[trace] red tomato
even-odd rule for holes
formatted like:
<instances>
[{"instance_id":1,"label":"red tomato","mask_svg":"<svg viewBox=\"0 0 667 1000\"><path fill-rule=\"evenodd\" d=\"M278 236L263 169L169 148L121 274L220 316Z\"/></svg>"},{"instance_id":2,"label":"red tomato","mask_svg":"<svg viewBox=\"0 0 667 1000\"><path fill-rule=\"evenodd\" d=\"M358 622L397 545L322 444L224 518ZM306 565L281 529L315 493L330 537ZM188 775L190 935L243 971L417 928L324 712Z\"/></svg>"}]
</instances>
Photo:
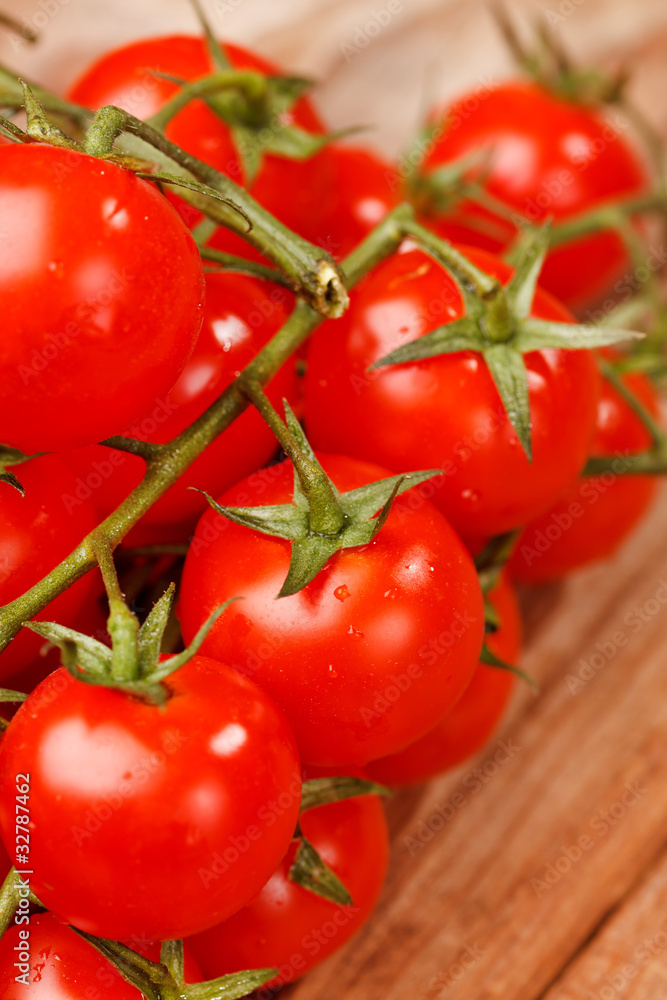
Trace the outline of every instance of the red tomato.
<instances>
[{"instance_id":1,"label":"red tomato","mask_svg":"<svg viewBox=\"0 0 667 1000\"><path fill-rule=\"evenodd\" d=\"M11 925L0 941L0 979L4 983L2 1000L77 1000L103 998L110 1000L143 1000L143 993L123 979L110 962L83 939L51 914L47 912L31 916L29 924ZM188 983L202 982L202 975L187 945L184 951L185 978ZM140 947L129 944L151 961L159 962L160 946L153 943Z\"/></svg>"},{"instance_id":2,"label":"red tomato","mask_svg":"<svg viewBox=\"0 0 667 1000\"><path fill-rule=\"evenodd\" d=\"M19 478L26 492L24 497L10 485L0 482L0 605L4 605L18 597L41 579L66 557L97 524L96 512L90 502L83 502L74 513L66 507L62 499L74 486L74 478L69 467L56 456L43 456L17 466L11 470ZM72 620L95 586L93 574L88 574L47 606L36 618L71 625ZM23 628L0 655L0 679L5 679L35 659L44 643L43 639Z\"/></svg>"},{"instance_id":3,"label":"red tomato","mask_svg":"<svg viewBox=\"0 0 667 1000\"><path fill-rule=\"evenodd\" d=\"M153 116L180 89L178 85L154 76L154 70L188 81L211 75L216 72L203 37L171 36L145 40L111 51L95 62L69 92L70 100L95 108L112 103L143 119ZM250 186L253 196L293 229L315 209L325 189L314 189L310 179L311 168L306 163L267 153L262 168ZM191 103L176 116L166 128L167 137L187 151L243 185L245 178L237 150L229 128L202 100ZM226 44L222 48L234 69L279 75L281 71L273 64L253 53L234 45ZM323 133L323 127L310 101L302 97L280 120L286 124L292 124L312 133ZM202 216L179 199L185 220L192 226Z\"/></svg>"},{"instance_id":4,"label":"red tomato","mask_svg":"<svg viewBox=\"0 0 667 1000\"><path fill-rule=\"evenodd\" d=\"M592 352L549 349L526 354L532 423L533 461L529 463L507 416L484 360L473 352L464 352L368 371L369 366L399 346L463 315L460 294L448 273L418 249L394 255L378 266L352 293L350 307L341 319L324 324L311 338L305 386L305 416L311 442L319 449L377 461L394 470L442 468L445 475L418 488L438 506L463 537L496 535L515 528L543 511L577 476L585 463L594 429L599 377ZM504 262L482 251L463 248L477 266L507 283L513 271ZM538 317L566 322L572 317L560 304L538 289L533 312Z\"/></svg>"},{"instance_id":5,"label":"red tomato","mask_svg":"<svg viewBox=\"0 0 667 1000\"><path fill-rule=\"evenodd\" d=\"M622 134L628 124L622 120L610 121L586 107L563 99L528 81L507 81L464 96L433 118L442 134L437 134L424 162L425 174L460 158L487 151L490 157L479 168L484 174L483 188L513 211L534 223L552 217L557 224L605 204L647 191L648 179L644 166ZM601 298L631 265L624 242L609 230L556 247L548 257L539 283L573 309L579 310ZM463 201L444 215L432 215L428 221L444 237L495 251L503 250L517 234L516 225L501 216Z\"/></svg>"},{"instance_id":6,"label":"red tomato","mask_svg":"<svg viewBox=\"0 0 667 1000\"><path fill-rule=\"evenodd\" d=\"M95 442L121 431L171 388L192 352L201 326L204 288L202 267L195 243L174 211L154 186L110 162L45 144L5 146L0 152L0 209L5 237L0 242L0 292L4 305L3 322L8 332L0 346L0 422L2 441L27 453L65 449Z\"/></svg>"},{"instance_id":7,"label":"red tomato","mask_svg":"<svg viewBox=\"0 0 667 1000\"><path fill-rule=\"evenodd\" d=\"M351 907L333 904L296 884L288 878L297 848L296 841L255 901L227 921L187 941L208 979L251 968L279 968L281 973L265 988L280 986L298 979L338 949L367 921L379 897L387 871L389 852L388 832L383 807L376 796L363 796L312 809L302 815L300 823L304 835L347 888L353 902ZM309 773L307 777L320 777L319 773Z\"/></svg>"},{"instance_id":8,"label":"red tomato","mask_svg":"<svg viewBox=\"0 0 667 1000\"><path fill-rule=\"evenodd\" d=\"M402 748L429 729L458 697L472 676L482 642L483 612L479 585L469 554L439 512L417 495L414 504L400 498L381 531L368 546L338 551L315 579L298 594L275 600L289 567L291 543L235 525L210 510L201 518L187 557L182 584L180 612L184 636L188 642L215 606L234 594L244 594L212 628L203 649L252 677L281 705L295 733L303 761L314 766L354 766ZM293 468L287 461L250 477L223 495L220 502L229 505L281 504L292 500ZM341 456L321 455L320 460L338 488L345 492L387 476L386 470ZM436 653L428 648L429 639L436 640Z\"/></svg>"},{"instance_id":9,"label":"red tomato","mask_svg":"<svg viewBox=\"0 0 667 1000\"><path fill-rule=\"evenodd\" d=\"M95 935L120 940L168 940L194 934L226 918L243 906L262 888L289 846L298 816L301 778L295 743L281 712L251 681L220 663L197 656L166 681L171 695L162 709L124 693L75 681L63 667L48 677L18 711L0 743L0 825L7 850L16 842L15 801L17 773L30 774L30 838L31 886L43 903L66 921Z\"/></svg>"},{"instance_id":10,"label":"red tomato","mask_svg":"<svg viewBox=\"0 0 667 1000\"><path fill-rule=\"evenodd\" d=\"M475 754L486 744L501 718L514 686L515 675L501 668L488 666L480 662L468 687L461 698L433 730L400 753L372 762L367 770L374 780L390 785L401 785L425 781L441 772L459 764ZM521 617L516 596L505 574L490 594L491 603L498 612L500 623L499 630L487 636L487 645L492 652L506 663L516 664L520 653L521 641Z\"/></svg>"},{"instance_id":11,"label":"red tomato","mask_svg":"<svg viewBox=\"0 0 667 1000\"><path fill-rule=\"evenodd\" d=\"M566 490L557 503L545 514L531 522L521 534L509 563L509 569L514 579L530 583L556 579L590 562L611 556L633 529L648 507L656 492L658 480L655 476L633 476L609 472L601 476L582 478ZM602 383L602 394L598 406L596 431L591 450L591 456L617 455L621 470L624 456L641 452L650 447L652 438L640 419L612 385L605 379ZM642 373L626 374L622 380L652 414L657 415L657 399L650 382Z\"/></svg>"},{"instance_id":12,"label":"red tomato","mask_svg":"<svg viewBox=\"0 0 667 1000\"><path fill-rule=\"evenodd\" d=\"M277 286L236 274L215 273L206 277L206 304L203 327L195 350L177 384L126 432L128 436L166 444L200 416L286 321L293 296ZM193 486L216 495L267 462L277 450L276 439L256 410L250 408L218 437L151 509L125 541L135 545L185 541L208 504L203 496L187 487ZM116 508L140 481L146 468L141 458L100 446L94 446L65 455L77 472L77 489L69 501L74 505L92 497L104 518ZM276 406L284 398L295 404L299 391L294 361L287 362L269 385L268 396Z\"/></svg>"}]
</instances>

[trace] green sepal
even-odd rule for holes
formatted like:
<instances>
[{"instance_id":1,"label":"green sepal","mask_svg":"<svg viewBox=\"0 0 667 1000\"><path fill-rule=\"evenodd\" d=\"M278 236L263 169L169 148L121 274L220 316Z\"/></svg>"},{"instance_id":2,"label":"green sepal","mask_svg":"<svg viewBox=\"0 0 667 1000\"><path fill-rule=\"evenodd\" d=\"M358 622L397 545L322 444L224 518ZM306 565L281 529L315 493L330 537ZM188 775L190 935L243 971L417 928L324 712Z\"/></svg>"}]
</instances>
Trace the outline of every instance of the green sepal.
<instances>
[{"instance_id":1,"label":"green sepal","mask_svg":"<svg viewBox=\"0 0 667 1000\"><path fill-rule=\"evenodd\" d=\"M0 688L0 703L21 703L25 701L28 696L26 693Z\"/></svg>"},{"instance_id":2,"label":"green sepal","mask_svg":"<svg viewBox=\"0 0 667 1000\"><path fill-rule=\"evenodd\" d=\"M539 687L532 677L520 668L514 665L510 664L495 656L486 643L484 643L479 658L481 663L513 673L528 685L534 694L539 694Z\"/></svg>"},{"instance_id":3,"label":"green sepal","mask_svg":"<svg viewBox=\"0 0 667 1000\"><path fill-rule=\"evenodd\" d=\"M137 636L137 650L138 672L139 677L144 677L149 674L159 659L164 633L166 629L171 611L175 592L175 585L173 581L160 599L156 602L143 623L140 627Z\"/></svg>"},{"instance_id":4,"label":"green sepal","mask_svg":"<svg viewBox=\"0 0 667 1000\"><path fill-rule=\"evenodd\" d=\"M335 776L307 780L303 785L300 812L303 813L311 809L347 799L367 795L374 795L386 797L393 793L385 786L370 780L347 776Z\"/></svg>"},{"instance_id":5,"label":"green sepal","mask_svg":"<svg viewBox=\"0 0 667 1000\"><path fill-rule=\"evenodd\" d=\"M527 373L523 356L514 346L508 343L498 343L486 348L482 353L502 401L503 406L520 442L528 460L532 462L531 421Z\"/></svg>"},{"instance_id":6,"label":"green sepal","mask_svg":"<svg viewBox=\"0 0 667 1000\"><path fill-rule=\"evenodd\" d=\"M73 140L58 128L47 116L42 106L31 89L24 81L20 81L23 92L25 109L27 118L27 134L34 141L43 142L60 147L80 151L81 147Z\"/></svg>"},{"instance_id":7,"label":"green sepal","mask_svg":"<svg viewBox=\"0 0 667 1000\"><path fill-rule=\"evenodd\" d=\"M517 332L514 342L515 347L523 353L549 348L555 348L575 350L584 349L593 349L626 341L643 339L646 335L642 332L626 329L582 324L566 323L531 318L525 320Z\"/></svg>"},{"instance_id":8,"label":"green sepal","mask_svg":"<svg viewBox=\"0 0 667 1000\"><path fill-rule=\"evenodd\" d=\"M484 616L485 636L497 632L501 624L499 615L495 607L491 602L486 594L483 594L484 610Z\"/></svg>"},{"instance_id":9,"label":"green sepal","mask_svg":"<svg viewBox=\"0 0 667 1000\"><path fill-rule=\"evenodd\" d=\"M162 171L146 171L140 170L135 172L137 177L151 181L168 183L169 185L186 189L205 195L230 207L245 220L248 226L247 233L253 229L253 222L244 210L235 202L206 185L181 176Z\"/></svg>"},{"instance_id":10,"label":"green sepal","mask_svg":"<svg viewBox=\"0 0 667 1000\"><path fill-rule=\"evenodd\" d=\"M403 345L377 361L369 367L368 371L389 365L422 360L427 358L449 353L456 353L468 350L482 352L487 343L478 328L474 320L467 316L448 324L443 325L418 338Z\"/></svg>"},{"instance_id":11,"label":"green sepal","mask_svg":"<svg viewBox=\"0 0 667 1000\"><path fill-rule=\"evenodd\" d=\"M336 905L348 906L353 904L351 896L339 878L323 860L312 844L299 832L298 836L299 840L295 857L289 872L289 879L307 890Z\"/></svg>"},{"instance_id":12,"label":"green sepal","mask_svg":"<svg viewBox=\"0 0 667 1000\"><path fill-rule=\"evenodd\" d=\"M158 664L144 678L152 684L160 683L191 660L198 652L213 626L230 605L236 601L242 599L239 595L229 599L213 611L198 631L187 648L179 654L172 656Z\"/></svg>"},{"instance_id":13,"label":"green sepal","mask_svg":"<svg viewBox=\"0 0 667 1000\"><path fill-rule=\"evenodd\" d=\"M254 991L259 989L278 975L280 970L276 968L265 968L238 972L205 982L196 984L188 984L185 993L185 1000L240 1000L240 998L249 997Z\"/></svg>"},{"instance_id":14,"label":"green sepal","mask_svg":"<svg viewBox=\"0 0 667 1000\"><path fill-rule=\"evenodd\" d=\"M208 21L198 0L189 0L192 6L198 19L205 37L208 52L214 65L221 71L227 70L232 68L223 48L215 37Z\"/></svg>"},{"instance_id":15,"label":"green sepal","mask_svg":"<svg viewBox=\"0 0 667 1000\"><path fill-rule=\"evenodd\" d=\"M0 444L0 482L4 482L16 489L24 497L25 491L18 477L11 471L6 468L8 466L15 466L29 461L43 453L35 455L26 455L18 450Z\"/></svg>"},{"instance_id":16,"label":"green sepal","mask_svg":"<svg viewBox=\"0 0 667 1000\"><path fill-rule=\"evenodd\" d=\"M95 639L54 622L30 621L23 625L61 649L63 666L76 678L90 683L104 683L110 674L113 653L109 647Z\"/></svg>"},{"instance_id":17,"label":"green sepal","mask_svg":"<svg viewBox=\"0 0 667 1000\"><path fill-rule=\"evenodd\" d=\"M549 220L532 234L526 241L516 263L515 272L506 287L506 293L509 305L515 318L521 320L527 319L530 315L539 277L548 251L551 232L551 221Z\"/></svg>"}]
</instances>

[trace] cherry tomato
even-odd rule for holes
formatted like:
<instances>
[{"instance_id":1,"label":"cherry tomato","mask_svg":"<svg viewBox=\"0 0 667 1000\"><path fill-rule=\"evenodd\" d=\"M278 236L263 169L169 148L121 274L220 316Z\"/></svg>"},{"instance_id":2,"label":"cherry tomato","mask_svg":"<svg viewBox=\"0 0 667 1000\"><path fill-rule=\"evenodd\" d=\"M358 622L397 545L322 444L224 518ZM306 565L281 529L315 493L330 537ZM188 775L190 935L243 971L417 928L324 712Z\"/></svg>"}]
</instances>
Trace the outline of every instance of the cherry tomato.
<instances>
[{"instance_id":1,"label":"cherry tomato","mask_svg":"<svg viewBox=\"0 0 667 1000\"><path fill-rule=\"evenodd\" d=\"M657 489L658 481L656 476L633 476L609 472L600 476L581 478L564 492L559 501L547 512L530 523L520 535L508 566L514 579L529 583L556 579L590 562L611 556L630 533L650 504ZM602 393L598 406L596 431L591 450L591 456L616 455L621 470L625 456L644 451L651 446L651 436L637 415L607 379L602 381ZM657 414L656 395L648 379L639 372L622 376L624 383L653 416Z\"/></svg>"},{"instance_id":2,"label":"cherry tomato","mask_svg":"<svg viewBox=\"0 0 667 1000\"><path fill-rule=\"evenodd\" d=\"M74 476L66 464L57 457L49 454L11 468L25 489L25 497L7 483L0 483L0 605L4 605L20 596L41 579L66 557L97 524L96 511L89 501L82 503L73 514L63 502L63 497L74 488ZM35 619L71 625L73 618L92 592L95 582L93 574L89 574L47 605ZM35 659L44 643L43 639L24 627L0 655L0 679L5 679Z\"/></svg>"},{"instance_id":3,"label":"cherry tomato","mask_svg":"<svg viewBox=\"0 0 667 1000\"><path fill-rule=\"evenodd\" d=\"M178 85L155 75L155 70L188 81L211 75L216 72L203 37L171 36L145 40L109 52L91 66L69 92L70 100L95 108L112 103L143 119L153 116L180 89ZM323 187L314 188L308 163L266 153L262 167L250 186L253 196L291 228L298 229L299 222L315 210L325 192ZM166 127L166 136L187 151L243 185L246 181L239 153L229 128L202 100L192 101ZM234 69L256 71L270 75L280 75L280 71L275 65L253 53L234 45L224 43L223 50ZM323 127L311 101L302 98L279 118L285 124L292 124L312 133L323 133ZM178 199L186 222L191 226L202 217L199 213ZM239 238L242 247L250 248Z\"/></svg>"},{"instance_id":4,"label":"cherry tomato","mask_svg":"<svg viewBox=\"0 0 667 1000\"><path fill-rule=\"evenodd\" d=\"M420 492L431 498L463 537L490 536L512 530L543 511L577 476L585 463L594 429L599 377L592 352L547 349L526 354L532 426L533 462L529 463L507 416L484 360L474 352L464 352L368 371L369 366L399 346L461 316L463 308L460 294L447 272L417 249L388 257L352 292L350 307L341 319L323 325L311 338L305 384L305 417L310 438L315 447L377 461L394 470L442 468L445 476L420 486ZM482 251L463 248L477 266L506 282L513 272L504 262ZM538 317L566 322L572 317L560 304L538 289L533 312Z\"/></svg>"},{"instance_id":5,"label":"cherry tomato","mask_svg":"<svg viewBox=\"0 0 667 1000\"><path fill-rule=\"evenodd\" d=\"M297 594L275 600L288 570L291 544L231 523L209 510L200 520L185 563L179 614L187 642L215 607L233 594L244 594L213 627L202 649L255 679L282 707L293 729L304 763L321 766L359 765L403 747L430 729L470 682L482 641L483 617L480 588L469 554L439 512L417 495L413 507L400 497L382 530L368 546L338 551L314 580ZM280 504L292 501L293 466L286 461L245 480L222 496L220 503L230 505ZM387 476L386 470L341 456L321 455L322 464L340 490L348 491ZM437 644L435 653L428 648L430 638Z\"/></svg>"},{"instance_id":6,"label":"cherry tomato","mask_svg":"<svg viewBox=\"0 0 667 1000\"><path fill-rule=\"evenodd\" d=\"M0 979L4 983L2 1000L72 1000L95 999L104 996L105 1000L143 1000L143 993L124 979L107 959L82 938L50 913L46 912L31 916L29 924L11 925L0 941ZM186 983L202 982L202 976L189 948L184 946L184 967ZM128 944L152 961L159 962L160 944L152 944Z\"/></svg>"},{"instance_id":7,"label":"cherry tomato","mask_svg":"<svg viewBox=\"0 0 667 1000\"><path fill-rule=\"evenodd\" d=\"M486 744L501 718L514 687L515 675L501 668L488 666L480 662L469 685L458 702L429 733L401 752L370 763L368 770L374 780L390 785L402 785L425 781L441 772L454 767L474 755ZM516 664L520 653L521 639L521 620L517 599L505 573L489 595L490 602L498 613L500 625L497 631L488 635L486 641L491 652L508 664Z\"/></svg>"},{"instance_id":8,"label":"cherry tomato","mask_svg":"<svg viewBox=\"0 0 667 1000\"><path fill-rule=\"evenodd\" d=\"M127 436L166 444L198 418L285 322L293 299L290 293L274 285L237 274L217 273L206 276L206 305L202 331L193 354L177 384L126 432ZM208 504L202 494L187 487L193 486L216 495L267 462L277 449L275 438L255 409L250 408L213 442L145 516L126 539L127 544L138 545L185 541ZM104 518L119 505L144 476L145 464L141 458L98 445L65 455L77 472L77 488L70 501L72 505L92 498ZM290 360L269 384L268 395L276 406L284 398L296 404L298 387L295 365Z\"/></svg>"},{"instance_id":9,"label":"cherry tomato","mask_svg":"<svg viewBox=\"0 0 667 1000\"><path fill-rule=\"evenodd\" d=\"M376 796L361 796L309 810L299 819L303 834L346 887L352 899L352 906L336 905L303 888L288 877L298 847L295 842L259 895L252 903L227 921L187 941L196 956L208 979L251 968L279 968L281 973L264 988L275 988L298 979L338 949L367 921L379 897L387 871L389 852L387 824L381 803ZM322 772L308 772L307 778L324 776ZM361 771L357 777L367 777Z\"/></svg>"},{"instance_id":10,"label":"cherry tomato","mask_svg":"<svg viewBox=\"0 0 667 1000\"><path fill-rule=\"evenodd\" d=\"M34 144L4 146L0 152L0 209L5 237L0 241L0 292L4 306L3 322L7 333L0 346L0 424L2 441L27 453L66 449L98 441L121 431L173 386L191 353L201 327L204 289L202 267L197 248L180 219L155 187L113 163L52 146Z\"/></svg>"},{"instance_id":11,"label":"cherry tomato","mask_svg":"<svg viewBox=\"0 0 667 1000\"><path fill-rule=\"evenodd\" d=\"M589 108L558 97L532 82L507 81L461 98L432 119L438 130L423 165L426 174L469 155L489 153L478 169L483 176L483 188L507 206L506 216L463 201L442 215L432 214L427 222L448 238L499 252L517 235L517 219L511 218L513 212L533 223L552 217L558 223L611 202L647 191L647 171L623 134L628 124L621 120L611 121ZM621 237L608 230L564 244L550 252L540 279L541 285L576 311L599 300L632 264Z\"/></svg>"},{"instance_id":12,"label":"cherry tomato","mask_svg":"<svg viewBox=\"0 0 667 1000\"><path fill-rule=\"evenodd\" d=\"M181 938L214 925L248 903L267 881L289 846L298 816L301 778L296 747L287 723L272 701L249 680L220 663L197 656L166 681L170 696L162 709L124 693L75 681L63 667L48 677L18 710L0 744L0 825L7 850L16 843L15 796L16 774L30 774L30 834L31 886L44 904L66 921L95 935L120 940Z\"/></svg>"}]
</instances>

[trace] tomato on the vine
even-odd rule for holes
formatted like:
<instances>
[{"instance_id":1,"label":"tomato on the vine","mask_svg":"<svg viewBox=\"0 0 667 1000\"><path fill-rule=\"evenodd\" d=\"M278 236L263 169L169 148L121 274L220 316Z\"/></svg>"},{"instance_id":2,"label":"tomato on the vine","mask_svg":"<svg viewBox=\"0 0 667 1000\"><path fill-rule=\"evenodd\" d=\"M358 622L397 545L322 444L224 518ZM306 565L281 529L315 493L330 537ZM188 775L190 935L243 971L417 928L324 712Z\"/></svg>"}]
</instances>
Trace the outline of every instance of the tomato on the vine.
<instances>
[{"instance_id":1,"label":"tomato on the vine","mask_svg":"<svg viewBox=\"0 0 667 1000\"><path fill-rule=\"evenodd\" d=\"M304 590L276 600L289 566L291 545L283 539L264 535L230 522L210 509L201 517L186 559L180 599L180 615L185 640L189 641L214 608L233 594L244 594L214 625L202 649L255 679L283 709L295 733L304 763L321 766L359 765L408 745L434 725L465 688L474 670L481 645L484 619L480 588L471 559L457 536L434 506L412 492L397 500L384 526L369 545L338 551ZM220 498L222 505L239 506L290 503L293 492L293 466L285 461L239 483ZM339 455L319 455L322 465L340 491L355 489L386 476L386 470Z\"/></svg>"},{"instance_id":2,"label":"tomato on the vine","mask_svg":"<svg viewBox=\"0 0 667 1000\"><path fill-rule=\"evenodd\" d=\"M192 356L175 386L126 432L127 436L158 443L169 442L198 418L287 320L293 295L280 287L242 275L219 272L206 275L206 302L202 331ZM278 448L274 436L252 406L216 438L126 537L127 544L136 545L185 541L206 506L205 498L191 486L216 495L267 462ZM144 475L146 465L141 458L100 446L93 446L64 455L77 473L77 492L69 498L72 506L90 497L105 517L123 501ZM268 386L268 396L276 405L284 398L295 404L299 392L295 364L288 360Z\"/></svg>"},{"instance_id":3,"label":"tomato on the vine","mask_svg":"<svg viewBox=\"0 0 667 1000\"><path fill-rule=\"evenodd\" d=\"M194 934L223 920L248 903L266 882L289 847L299 812L301 777L295 741L281 711L253 682L221 663L197 656L166 680L169 696L162 708L116 690L77 681L62 667L39 685L15 715L0 744L0 830L7 850L16 843L16 774L30 774L30 837L31 887L45 905L64 920L89 933L118 940L170 940Z\"/></svg>"},{"instance_id":4,"label":"tomato on the vine","mask_svg":"<svg viewBox=\"0 0 667 1000\"><path fill-rule=\"evenodd\" d=\"M368 772L373 779L387 785L401 785L421 782L459 764L479 751L489 739L502 716L514 687L515 675L510 671L480 662L469 685L458 702L429 733L401 752L373 762L368 766ZM487 646L494 655L509 665L516 664L521 648L521 618L517 600L507 575L503 572L498 583L490 592L489 599L499 618L499 629L486 637Z\"/></svg>"},{"instance_id":5,"label":"tomato on the vine","mask_svg":"<svg viewBox=\"0 0 667 1000\"><path fill-rule=\"evenodd\" d=\"M203 271L197 247L179 217L154 186L117 165L75 151L42 144L12 145L0 149L0 212L4 233L0 245L0 286L5 334L0 345L0 441L26 453L62 450L96 442L121 431L165 394L178 378L192 352L201 326L204 290Z\"/></svg>"},{"instance_id":6,"label":"tomato on the vine","mask_svg":"<svg viewBox=\"0 0 667 1000\"><path fill-rule=\"evenodd\" d=\"M467 350L368 371L369 367L400 345L412 341L463 315L461 295L449 274L420 250L411 249L388 258L371 272L352 292L350 306L341 319L323 324L310 340L305 386L305 417L310 440L316 448L376 461L393 470L442 468L444 475L417 488L434 502L463 537L490 536L512 530L543 511L578 475L586 460L594 429L599 383L597 366L591 351L548 348L526 354L533 449L532 464L525 456L482 355ZM473 264L506 283L514 272L505 262L481 250L462 248ZM573 320L567 309L538 288L532 315L561 322Z\"/></svg>"},{"instance_id":7,"label":"tomato on the vine","mask_svg":"<svg viewBox=\"0 0 667 1000\"><path fill-rule=\"evenodd\" d=\"M298 847L295 841L273 875L253 902L227 921L187 940L208 979L251 968L277 968L281 971L265 988L275 988L298 979L341 947L368 919L379 897L387 871L389 852L388 830L383 808L377 796L366 795L307 810L300 818L301 831L325 862L340 879L352 898L352 906L337 905L304 888L288 877ZM307 778L324 776L323 772L308 771ZM365 777L360 771L356 776Z\"/></svg>"},{"instance_id":8,"label":"tomato on the vine","mask_svg":"<svg viewBox=\"0 0 667 1000\"><path fill-rule=\"evenodd\" d=\"M204 38L178 35L144 40L108 52L93 64L69 91L69 99L95 109L112 103L142 119L149 118L161 109L180 89L176 82L156 76L158 72L190 82L217 72ZM300 225L317 207L325 192L323 184L315 187L310 163L267 152L263 158L263 165L249 187L254 197L289 227L298 231ZM241 184L247 184L241 158L229 126L201 100L194 100L178 113L165 128L167 137L185 150ZM222 48L232 67L237 70L257 71L269 75L283 75L274 64L254 53L235 45L224 43ZM280 123L294 125L310 133L319 134L325 131L312 103L302 96L292 108L280 114ZM179 199L178 205L189 225L199 220L202 216Z\"/></svg>"},{"instance_id":9,"label":"tomato on the vine","mask_svg":"<svg viewBox=\"0 0 667 1000\"><path fill-rule=\"evenodd\" d=\"M591 457L613 456L619 470L580 479L563 493L558 501L544 514L527 525L519 537L508 565L512 577L520 582L532 583L556 579L593 561L611 556L630 533L650 505L658 486L657 476L623 474L624 457L647 450L652 442L649 431L628 403L607 379L603 379L601 396L598 406L596 431L591 450ZM654 417L658 411L656 394L649 379L641 373L627 373L622 376L623 384Z\"/></svg>"},{"instance_id":10,"label":"tomato on the vine","mask_svg":"<svg viewBox=\"0 0 667 1000\"><path fill-rule=\"evenodd\" d=\"M8 483L0 482L0 605L4 605L20 596L57 566L98 523L97 512L89 500L80 504L75 512L66 508L63 498L75 488L75 479L69 467L57 456L45 455L12 467L10 471L18 478L25 490L25 497ZM88 598L96 583L91 573L51 601L36 620L57 620L70 626L80 608ZM24 627L0 655L0 681L20 670L36 658L45 641Z\"/></svg>"},{"instance_id":11,"label":"tomato on the vine","mask_svg":"<svg viewBox=\"0 0 667 1000\"><path fill-rule=\"evenodd\" d=\"M623 133L627 123L612 122L593 109L552 94L538 84L525 81L505 81L464 96L431 118L435 131L422 167L426 181L437 169L471 155L480 160L470 175L478 174L483 189L507 207L504 212L465 200L442 212L424 208L426 222L446 238L496 251L503 249L517 236L523 219L534 224L551 217L558 223L630 196L644 193L648 186L647 170ZM556 246L549 254L540 278L541 285L570 307L577 311L601 298L632 264L622 237L609 229Z\"/></svg>"},{"instance_id":12,"label":"tomato on the vine","mask_svg":"<svg viewBox=\"0 0 667 1000\"><path fill-rule=\"evenodd\" d=\"M32 915L29 924L10 926L0 941L0 980L3 984L3 1000L23 1000L26 996L33 1000L80 1000L104 996L110 1000L143 1000L143 993L136 987L127 982L107 959L91 945L49 912ZM200 983L203 977L189 947L184 945L184 970L186 983ZM125 942L150 961L160 962L160 944L143 942Z\"/></svg>"}]
</instances>

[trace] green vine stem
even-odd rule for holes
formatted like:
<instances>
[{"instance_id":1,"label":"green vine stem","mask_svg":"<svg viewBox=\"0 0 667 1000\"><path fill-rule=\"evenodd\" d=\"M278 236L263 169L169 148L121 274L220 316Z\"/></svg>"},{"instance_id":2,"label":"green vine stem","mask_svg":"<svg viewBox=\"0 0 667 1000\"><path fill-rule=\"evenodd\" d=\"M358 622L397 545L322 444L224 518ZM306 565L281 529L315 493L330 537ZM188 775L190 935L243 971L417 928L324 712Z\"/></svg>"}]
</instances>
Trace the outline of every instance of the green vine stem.
<instances>
[{"instance_id":1,"label":"green vine stem","mask_svg":"<svg viewBox=\"0 0 667 1000\"><path fill-rule=\"evenodd\" d=\"M105 444L146 458L146 473L141 483L112 514L81 542L67 558L23 595L0 609L0 651L6 647L25 622L33 618L51 601L97 564L97 552L106 545L112 552L127 533L217 436L248 407L249 402L237 380L229 386L199 419L168 444L144 448L143 443L124 438L110 438ZM299 300L287 322L241 373L242 380L266 384L324 318L306 303ZM349 287L353 286L377 263L394 251L409 230L414 215L408 205L396 208L344 261L344 270Z\"/></svg>"}]
</instances>

